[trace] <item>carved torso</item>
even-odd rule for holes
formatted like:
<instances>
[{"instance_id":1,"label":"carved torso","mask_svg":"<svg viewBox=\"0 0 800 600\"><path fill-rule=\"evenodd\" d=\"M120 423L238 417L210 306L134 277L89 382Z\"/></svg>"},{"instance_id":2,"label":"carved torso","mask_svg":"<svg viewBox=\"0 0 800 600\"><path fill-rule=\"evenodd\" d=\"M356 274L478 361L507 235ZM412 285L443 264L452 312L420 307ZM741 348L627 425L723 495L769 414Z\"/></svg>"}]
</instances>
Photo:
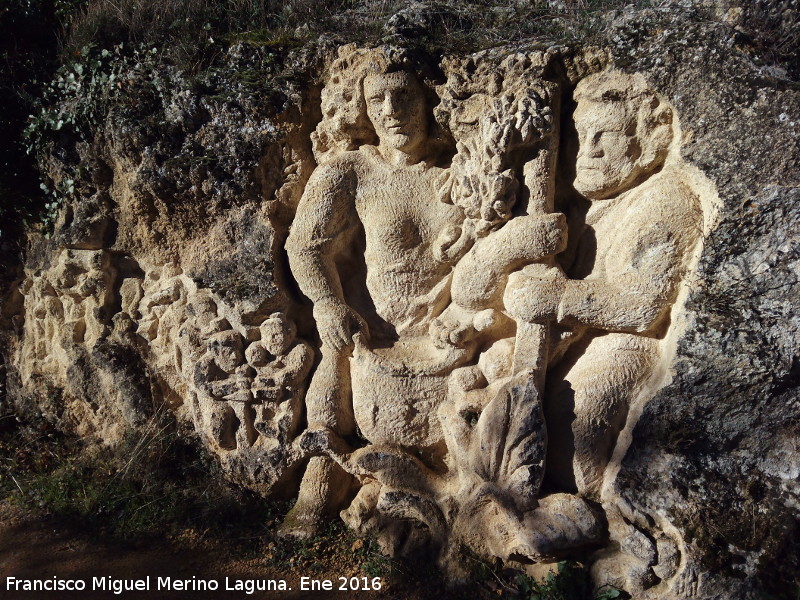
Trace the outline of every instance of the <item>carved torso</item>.
<instances>
[{"instance_id":1,"label":"carved torso","mask_svg":"<svg viewBox=\"0 0 800 600\"><path fill-rule=\"evenodd\" d=\"M698 223L702 223L702 215L697 196L678 179L671 168L667 168L636 188L613 199L594 201L586 216L586 222L578 246L578 258L569 271L573 277L599 282L614 292L604 295L607 306L605 324L608 330L647 332L656 336L663 335L666 315L674 300L677 288L690 260L697 241ZM577 313L595 313L590 298Z\"/></svg>"},{"instance_id":2,"label":"carved torso","mask_svg":"<svg viewBox=\"0 0 800 600\"><path fill-rule=\"evenodd\" d=\"M358 186L355 203L359 221L364 224L365 245L364 258L367 265L366 287L376 315L390 325L398 335L408 334L417 335L426 333L429 320L446 299L450 266L436 261L430 247L444 226L460 224L463 218L460 208L438 201L436 194L436 181L442 170L420 163L410 166L394 167L386 163L371 146L361 152L365 169L359 169Z\"/></svg>"}]
</instances>

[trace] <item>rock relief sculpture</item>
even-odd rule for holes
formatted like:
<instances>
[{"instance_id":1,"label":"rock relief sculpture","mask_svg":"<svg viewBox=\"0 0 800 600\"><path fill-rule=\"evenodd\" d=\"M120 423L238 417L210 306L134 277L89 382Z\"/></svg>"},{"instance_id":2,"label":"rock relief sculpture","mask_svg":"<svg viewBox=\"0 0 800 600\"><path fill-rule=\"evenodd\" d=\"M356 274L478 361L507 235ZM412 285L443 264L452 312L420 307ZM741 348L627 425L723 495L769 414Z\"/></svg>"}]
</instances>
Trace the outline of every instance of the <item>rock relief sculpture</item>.
<instances>
[{"instance_id":1,"label":"rock relief sculpture","mask_svg":"<svg viewBox=\"0 0 800 600\"><path fill-rule=\"evenodd\" d=\"M92 345L99 339L108 335L112 302L114 297L113 286L116 274L109 252L102 250L63 249L49 269L25 280L20 290L32 308L33 318L26 321L25 343L21 351L29 357L28 364L44 366L44 372L65 374L69 362L66 358L66 350L72 344ZM29 373L22 373L24 379Z\"/></svg>"},{"instance_id":2,"label":"rock relief sculpture","mask_svg":"<svg viewBox=\"0 0 800 600\"><path fill-rule=\"evenodd\" d=\"M312 308L318 345L297 337L298 306L250 307L247 316L187 275L178 263L141 264L139 271L123 273L106 250L66 250L43 277L29 277L21 289L36 319L27 319L23 350L41 370L66 374L70 346L90 348L107 337L135 346L149 358L150 378L174 396L173 410L188 419L229 471L268 491L302 473L298 501L282 525L284 535L311 536L323 515L339 513L352 529L376 534L388 553L427 553L458 576L460 551L525 563L549 561L599 548L594 579L636 591L680 577L681 540L664 529L656 532L617 506L609 481L613 453L632 407L651 393L658 370L668 358L665 347L708 215L679 155L679 129L674 109L639 76L610 71L588 75L573 89L550 51L513 55L500 62L467 58L431 65L402 51L345 48L331 66L321 97L322 119L311 137L316 165L304 187L288 235L275 223L277 245L285 244L289 273ZM577 156L564 149L577 136ZM298 320L305 339L315 335Z\"/></svg>"},{"instance_id":3,"label":"rock relief sculpture","mask_svg":"<svg viewBox=\"0 0 800 600\"><path fill-rule=\"evenodd\" d=\"M294 444L300 455L310 456L296 505L283 524L286 535L309 536L322 515L343 508L342 519L359 531L375 531L391 553L434 549L451 570L458 568L448 552L466 547L478 553L527 562L555 560L575 550L600 545L609 533L602 495L603 477L629 410L653 376L680 287L697 249L704 221L699 198L680 171L673 109L640 78L611 71L586 77L574 91L578 146L573 187L579 195L574 205L555 211L558 166L564 84L551 72L548 54L514 56L492 66L461 61L445 64L446 80L431 84L409 60L375 51L344 49L323 92L323 118L314 137L318 165L306 187L286 244L291 271L312 306L323 348L305 398L307 427ZM348 504L346 489L357 494Z\"/></svg>"}]
</instances>

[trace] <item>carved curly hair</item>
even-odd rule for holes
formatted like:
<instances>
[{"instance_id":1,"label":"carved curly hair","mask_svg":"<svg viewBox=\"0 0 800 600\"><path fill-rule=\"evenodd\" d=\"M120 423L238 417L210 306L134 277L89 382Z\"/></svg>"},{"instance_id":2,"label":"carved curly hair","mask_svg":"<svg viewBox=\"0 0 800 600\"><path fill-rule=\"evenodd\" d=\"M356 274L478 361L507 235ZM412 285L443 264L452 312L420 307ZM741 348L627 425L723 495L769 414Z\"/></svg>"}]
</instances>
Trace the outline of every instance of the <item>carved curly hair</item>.
<instances>
[{"instance_id":1,"label":"carved curly hair","mask_svg":"<svg viewBox=\"0 0 800 600\"><path fill-rule=\"evenodd\" d=\"M321 93L322 119L312 135L313 151L318 162L323 162L330 155L340 151L354 150L365 144L376 144L377 136L367 115L363 84L365 78L371 74L385 74L400 71L406 71L415 74L426 97L426 103L430 111L440 101L433 88L434 83L441 78L437 68L429 58L401 48L360 49L352 44L339 48L339 56L330 64L328 80ZM434 155L444 146L453 144L434 120L430 118L429 154Z\"/></svg>"}]
</instances>

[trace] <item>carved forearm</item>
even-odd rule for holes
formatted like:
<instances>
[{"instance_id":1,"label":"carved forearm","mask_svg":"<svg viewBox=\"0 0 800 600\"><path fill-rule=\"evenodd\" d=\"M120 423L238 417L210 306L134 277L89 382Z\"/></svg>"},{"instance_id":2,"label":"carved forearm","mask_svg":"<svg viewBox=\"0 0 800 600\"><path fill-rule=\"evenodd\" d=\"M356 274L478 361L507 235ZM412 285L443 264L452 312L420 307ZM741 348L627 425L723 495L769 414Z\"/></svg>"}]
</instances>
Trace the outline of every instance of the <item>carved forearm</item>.
<instances>
[{"instance_id":1,"label":"carved forearm","mask_svg":"<svg viewBox=\"0 0 800 600\"><path fill-rule=\"evenodd\" d=\"M454 302L465 308L480 310L489 306L502 295L505 286L507 274L525 265L556 254L566 247L566 221L564 215L559 212L545 215L517 217L508 222L504 227L478 243L459 263L454 271L452 288Z\"/></svg>"},{"instance_id":2,"label":"carved forearm","mask_svg":"<svg viewBox=\"0 0 800 600\"><path fill-rule=\"evenodd\" d=\"M640 333L646 332L656 326L672 302L672 298L636 285L625 286L604 281L571 280L566 283L564 291L558 306L558 322L569 326L582 325L610 331Z\"/></svg>"}]
</instances>

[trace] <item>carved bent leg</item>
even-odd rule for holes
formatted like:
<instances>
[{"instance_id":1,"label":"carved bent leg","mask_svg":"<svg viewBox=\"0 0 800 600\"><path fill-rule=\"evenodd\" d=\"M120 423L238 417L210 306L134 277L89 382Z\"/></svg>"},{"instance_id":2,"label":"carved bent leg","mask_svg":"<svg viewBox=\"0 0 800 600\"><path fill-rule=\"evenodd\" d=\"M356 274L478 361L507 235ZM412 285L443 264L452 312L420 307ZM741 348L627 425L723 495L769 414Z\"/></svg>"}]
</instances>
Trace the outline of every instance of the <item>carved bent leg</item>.
<instances>
[{"instance_id":1,"label":"carved bent leg","mask_svg":"<svg viewBox=\"0 0 800 600\"><path fill-rule=\"evenodd\" d=\"M381 484L373 479L364 483L351 503L349 507L341 511L340 516L345 523L359 535L366 535L373 532L376 528L376 523L375 510L378 504L381 488Z\"/></svg>"},{"instance_id":2,"label":"carved bent leg","mask_svg":"<svg viewBox=\"0 0 800 600\"><path fill-rule=\"evenodd\" d=\"M549 379L546 393L545 412L549 435L548 462L548 479L560 489L590 497L598 497L603 476L618 435L624 425L630 404L648 378L657 359L659 350L657 340L626 334L613 333L595 337L575 348L566 357L560 373Z\"/></svg>"},{"instance_id":3,"label":"carved bent leg","mask_svg":"<svg viewBox=\"0 0 800 600\"><path fill-rule=\"evenodd\" d=\"M280 529L280 535L301 538L311 537L316 533L318 525L323 517L335 514L342 507L351 487L352 477L327 456L315 456L310 459L301 483L297 501L286 517ZM355 422L349 402L350 390L349 356L347 352L342 352L323 346L321 350L322 359L312 378L306 397L308 431L329 429L341 435L348 435L355 430Z\"/></svg>"},{"instance_id":4,"label":"carved bent leg","mask_svg":"<svg viewBox=\"0 0 800 600\"><path fill-rule=\"evenodd\" d=\"M318 456L311 458L302 479L297 502L286 516L279 530L279 535L304 539L312 537L316 534L320 521L335 512L344 502L349 492L351 476L345 472L331 458Z\"/></svg>"},{"instance_id":5,"label":"carved bent leg","mask_svg":"<svg viewBox=\"0 0 800 600\"><path fill-rule=\"evenodd\" d=\"M349 357L349 351L339 351L324 345L321 349L321 360L311 380L306 397L306 406L307 420L309 429L326 427L342 435L347 435L355 431L355 422L350 401L351 391Z\"/></svg>"}]
</instances>

